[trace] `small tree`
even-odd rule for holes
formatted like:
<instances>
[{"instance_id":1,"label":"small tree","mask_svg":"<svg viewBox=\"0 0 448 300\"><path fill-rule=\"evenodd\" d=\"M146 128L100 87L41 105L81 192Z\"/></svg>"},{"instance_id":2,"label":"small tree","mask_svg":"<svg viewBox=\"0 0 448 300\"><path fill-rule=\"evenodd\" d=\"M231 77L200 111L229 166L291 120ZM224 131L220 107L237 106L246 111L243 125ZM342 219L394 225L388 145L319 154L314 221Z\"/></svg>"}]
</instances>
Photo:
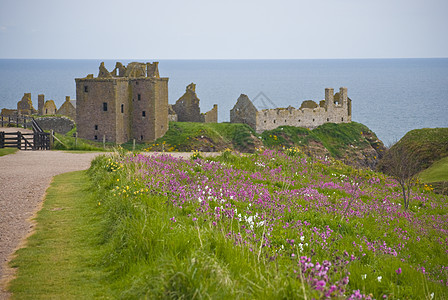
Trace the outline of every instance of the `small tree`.
<instances>
[{"instance_id":1,"label":"small tree","mask_svg":"<svg viewBox=\"0 0 448 300\"><path fill-rule=\"evenodd\" d=\"M405 209L408 209L409 205L411 188L416 182L416 176L420 170L420 164L414 152L399 143L398 143L387 150L381 162L381 169L387 174L395 178L401 187L403 200Z\"/></svg>"}]
</instances>

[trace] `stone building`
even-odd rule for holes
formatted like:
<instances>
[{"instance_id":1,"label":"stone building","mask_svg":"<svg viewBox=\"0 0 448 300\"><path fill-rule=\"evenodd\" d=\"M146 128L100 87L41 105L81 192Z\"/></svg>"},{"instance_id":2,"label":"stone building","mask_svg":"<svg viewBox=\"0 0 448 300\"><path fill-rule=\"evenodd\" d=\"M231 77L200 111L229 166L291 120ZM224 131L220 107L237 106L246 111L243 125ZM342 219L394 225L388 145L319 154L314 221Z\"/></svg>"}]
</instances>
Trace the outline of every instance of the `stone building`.
<instances>
[{"instance_id":1,"label":"stone building","mask_svg":"<svg viewBox=\"0 0 448 300\"><path fill-rule=\"evenodd\" d=\"M238 98L237 102L230 112L230 123L244 123L249 125L258 133L268 130L274 129L280 126L287 125L299 127L304 127L312 129L325 123L347 123L351 122L351 100L347 95L347 88L341 87L339 93L334 94L333 88L325 88L325 100L320 101L319 105L311 100L304 101L299 109L290 106L286 108L266 109L258 111L254 105L246 95L242 95Z\"/></svg>"},{"instance_id":2,"label":"stone building","mask_svg":"<svg viewBox=\"0 0 448 300\"><path fill-rule=\"evenodd\" d=\"M119 143L123 143L133 139L140 141L150 142L164 135L168 128L168 78L160 78L158 68L158 62L150 63L138 63L134 62L124 66L120 63L116 63L115 69L110 73L101 62L99 73L96 78L91 74L84 78L76 78L76 119L78 136L90 140L102 140L104 135L106 141Z\"/></svg>"},{"instance_id":3,"label":"stone building","mask_svg":"<svg viewBox=\"0 0 448 300\"><path fill-rule=\"evenodd\" d=\"M66 100L57 111L56 115L63 115L68 117L72 119L72 120L76 120L76 100L70 99L70 96L66 96Z\"/></svg>"},{"instance_id":4,"label":"stone building","mask_svg":"<svg viewBox=\"0 0 448 300\"><path fill-rule=\"evenodd\" d=\"M31 93L24 93L24 95L21 100L17 103L17 113L20 115L29 115L36 114L37 112L33 106L31 98Z\"/></svg>"},{"instance_id":5,"label":"stone building","mask_svg":"<svg viewBox=\"0 0 448 300\"><path fill-rule=\"evenodd\" d=\"M200 100L197 96L195 90L196 86L193 82L186 87L186 91L183 96L178 99L174 105L171 105L171 108L177 116L177 117L170 115L170 119L176 119L180 122L188 122L217 123L217 104L214 105L212 109L204 114L200 112L199 104Z\"/></svg>"},{"instance_id":6,"label":"stone building","mask_svg":"<svg viewBox=\"0 0 448 300\"><path fill-rule=\"evenodd\" d=\"M56 115L57 111L57 108L53 100L49 100L45 102L43 109L43 115Z\"/></svg>"}]
</instances>

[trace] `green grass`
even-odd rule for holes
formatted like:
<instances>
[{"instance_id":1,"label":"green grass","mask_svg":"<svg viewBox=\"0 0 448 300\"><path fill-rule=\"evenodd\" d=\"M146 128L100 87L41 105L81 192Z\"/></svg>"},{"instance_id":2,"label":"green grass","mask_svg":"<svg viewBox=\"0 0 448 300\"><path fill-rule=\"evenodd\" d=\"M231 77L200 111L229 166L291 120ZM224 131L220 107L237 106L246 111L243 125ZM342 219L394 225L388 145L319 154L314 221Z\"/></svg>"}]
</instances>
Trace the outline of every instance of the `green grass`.
<instances>
[{"instance_id":1,"label":"green grass","mask_svg":"<svg viewBox=\"0 0 448 300\"><path fill-rule=\"evenodd\" d=\"M148 144L140 143L136 145L136 150L161 151L178 151L182 152L186 151L190 152L195 150L207 152L221 151L227 148L234 149L243 152L253 152L255 148L254 145L255 132L248 126L244 124L222 123L205 123L183 122L170 122L170 127L166 134L152 143ZM132 150L132 141L122 145L125 149Z\"/></svg>"},{"instance_id":2,"label":"green grass","mask_svg":"<svg viewBox=\"0 0 448 300\"><path fill-rule=\"evenodd\" d=\"M0 156L4 156L10 154L12 154L18 151L18 149L16 148L1 148L0 151Z\"/></svg>"},{"instance_id":3,"label":"green grass","mask_svg":"<svg viewBox=\"0 0 448 300\"><path fill-rule=\"evenodd\" d=\"M431 165L429 168L421 172L419 175L420 180L425 183L431 183L444 181L448 181L448 157L446 157Z\"/></svg>"},{"instance_id":4,"label":"green grass","mask_svg":"<svg viewBox=\"0 0 448 300\"><path fill-rule=\"evenodd\" d=\"M54 144L52 150L60 150L83 151L110 151L116 144L110 143L106 143L106 149L101 142L95 142L80 138L75 139L73 135L76 131L76 127L64 135L62 134L55 133L55 135L62 143L55 139Z\"/></svg>"},{"instance_id":5,"label":"green grass","mask_svg":"<svg viewBox=\"0 0 448 300\"><path fill-rule=\"evenodd\" d=\"M102 224L101 219L101 209L93 193L86 188L90 186L85 171L80 171L56 176L47 192L43 207L35 219L37 223L36 231L27 241L27 247L19 250L15 259L11 262L11 266L18 269L17 278L11 282L10 290L13 294L13 299L83 299L106 298L110 295L107 284L103 280L105 273L100 263L103 252L101 245L102 238L101 233Z\"/></svg>"},{"instance_id":6,"label":"green grass","mask_svg":"<svg viewBox=\"0 0 448 300\"><path fill-rule=\"evenodd\" d=\"M403 144L413 152L421 163L421 168L422 170L429 167L435 162L443 158L448 156L448 128L426 128L422 129L417 129L408 132L397 144Z\"/></svg>"},{"instance_id":7,"label":"green grass","mask_svg":"<svg viewBox=\"0 0 448 300\"><path fill-rule=\"evenodd\" d=\"M318 144L327 149L331 156L338 158L342 158L347 150L351 151L354 146L358 149L363 149L371 146L375 149L379 149L383 146L378 140L375 134L368 128L364 125L356 122L338 124L332 123L326 123L312 130L306 128L289 126L282 126L273 130L263 131L262 136L264 145L268 147L293 147L297 146L301 148L306 148L313 144Z\"/></svg>"}]
</instances>

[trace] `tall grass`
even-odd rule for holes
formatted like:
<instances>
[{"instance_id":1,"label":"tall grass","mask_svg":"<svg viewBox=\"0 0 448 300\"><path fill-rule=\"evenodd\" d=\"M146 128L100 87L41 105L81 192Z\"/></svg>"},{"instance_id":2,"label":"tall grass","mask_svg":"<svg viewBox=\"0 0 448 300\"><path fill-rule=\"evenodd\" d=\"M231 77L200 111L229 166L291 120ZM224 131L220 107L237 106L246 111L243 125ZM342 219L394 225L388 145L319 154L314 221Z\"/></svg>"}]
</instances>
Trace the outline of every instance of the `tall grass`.
<instances>
[{"instance_id":1,"label":"tall grass","mask_svg":"<svg viewBox=\"0 0 448 300\"><path fill-rule=\"evenodd\" d=\"M420 187L413 191L410 211L404 213L399 204L399 190L395 182L383 175L369 171L359 171L337 162L313 161L298 150L282 152L266 151L247 156L236 156L227 151L220 157L207 160L199 159L186 161L165 156L151 158L121 153L114 157L97 157L89 172L106 213L103 234L107 254L103 261L109 272L114 291L122 298L234 298L255 299L348 297L403 298L426 299L433 293L439 298L448 297L446 286L447 276L446 246L447 200Z\"/></svg>"}]
</instances>

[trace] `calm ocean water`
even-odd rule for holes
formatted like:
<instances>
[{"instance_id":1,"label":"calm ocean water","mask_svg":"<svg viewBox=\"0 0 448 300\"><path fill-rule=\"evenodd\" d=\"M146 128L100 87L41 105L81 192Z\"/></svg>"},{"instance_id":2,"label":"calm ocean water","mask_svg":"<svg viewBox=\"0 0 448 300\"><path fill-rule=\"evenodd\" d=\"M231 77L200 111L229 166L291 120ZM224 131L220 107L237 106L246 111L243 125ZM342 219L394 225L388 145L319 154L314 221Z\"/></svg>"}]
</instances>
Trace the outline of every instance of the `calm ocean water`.
<instances>
[{"instance_id":1,"label":"calm ocean water","mask_svg":"<svg viewBox=\"0 0 448 300\"><path fill-rule=\"evenodd\" d=\"M348 87L348 96L353 100L353 120L364 124L374 131L387 145L399 139L409 130L430 127L448 127L448 58L442 59L372 59L340 60L160 60L159 68L161 76L169 78L169 103L174 103L184 92L187 85L192 82L196 83L196 91L201 101L201 110L204 112L212 108L213 104L218 104L220 122L229 121L229 112L242 92L252 99L262 92L269 98L269 106L284 107L290 106L299 107L303 100L313 100L318 101L324 99L324 88L333 87L336 91L342 86ZM14 108L25 92L31 92L34 105L37 109L37 94L44 93L47 100L53 99L58 107L64 102L66 95L76 99L74 78L85 77L88 73L97 75L100 60L11 60L0 59L0 108ZM115 61L105 61L106 67L110 70L114 69ZM131 60L120 60L125 64Z\"/></svg>"}]
</instances>

